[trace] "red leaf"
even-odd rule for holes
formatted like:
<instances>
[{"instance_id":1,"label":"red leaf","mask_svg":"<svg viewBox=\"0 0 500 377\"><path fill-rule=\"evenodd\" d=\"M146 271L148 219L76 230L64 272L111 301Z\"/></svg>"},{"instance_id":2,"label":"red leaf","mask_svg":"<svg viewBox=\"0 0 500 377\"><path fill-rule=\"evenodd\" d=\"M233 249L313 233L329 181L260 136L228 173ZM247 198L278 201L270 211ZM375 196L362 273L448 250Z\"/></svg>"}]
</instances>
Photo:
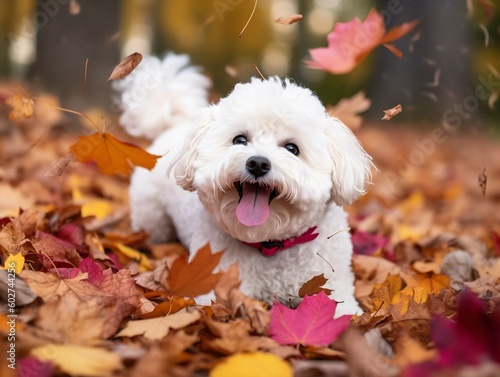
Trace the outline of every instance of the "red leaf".
<instances>
[{"instance_id":1,"label":"red leaf","mask_svg":"<svg viewBox=\"0 0 500 377\"><path fill-rule=\"evenodd\" d=\"M456 322L447 319L443 317L434 317L431 323L431 338L434 342L439 353L438 361L431 361L410 366L405 372L404 376L411 377L415 376L426 377L434 376L436 371L445 371L455 370L457 366L468 365L478 365L488 356L495 362L500 363L500 307L496 308L492 313L488 313L487 305L470 291L466 290L461 293L458 303Z\"/></svg>"},{"instance_id":2,"label":"red leaf","mask_svg":"<svg viewBox=\"0 0 500 377\"><path fill-rule=\"evenodd\" d=\"M287 307L277 302L273 306L270 312L271 316L269 331L270 337L282 345L289 344L297 344L317 346L324 346L333 342L349 325L351 316L347 315L334 319L337 303L330 299L323 291L314 296L306 296L299 306L294 310Z\"/></svg>"},{"instance_id":3,"label":"red leaf","mask_svg":"<svg viewBox=\"0 0 500 377\"><path fill-rule=\"evenodd\" d=\"M382 17L373 7L363 22L356 18L348 22L340 23L336 23L332 31L327 37L328 47L309 50L312 60L304 62L310 67L323 70L335 74L344 74L351 71L374 49L380 45L387 44L400 38L410 32L417 25L418 21L403 24L393 28L386 33ZM389 49L401 58L402 54L393 46L389 45Z\"/></svg>"},{"instance_id":4,"label":"red leaf","mask_svg":"<svg viewBox=\"0 0 500 377\"><path fill-rule=\"evenodd\" d=\"M355 254L362 255L372 255L387 244L389 240L387 238L380 235L362 231L355 231L351 236L352 241L353 245L353 250Z\"/></svg>"}]
</instances>

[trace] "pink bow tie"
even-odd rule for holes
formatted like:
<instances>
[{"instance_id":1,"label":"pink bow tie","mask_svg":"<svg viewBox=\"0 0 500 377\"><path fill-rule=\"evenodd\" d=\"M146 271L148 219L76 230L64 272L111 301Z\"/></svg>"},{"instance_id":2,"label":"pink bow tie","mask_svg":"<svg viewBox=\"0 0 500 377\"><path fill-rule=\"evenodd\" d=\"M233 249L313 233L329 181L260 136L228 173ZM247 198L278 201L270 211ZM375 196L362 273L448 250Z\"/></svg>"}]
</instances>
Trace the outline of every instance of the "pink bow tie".
<instances>
[{"instance_id":1,"label":"pink bow tie","mask_svg":"<svg viewBox=\"0 0 500 377\"><path fill-rule=\"evenodd\" d=\"M294 246L295 245L308 242L314 240L320 233L313 233L318 227L314 226L301 235L283 240L279 240L267 241L254 243L242 242L249 246L253 247L257 249L265 256L273 256L277 253L283 250Z\"/></svg>"}]
</instances>

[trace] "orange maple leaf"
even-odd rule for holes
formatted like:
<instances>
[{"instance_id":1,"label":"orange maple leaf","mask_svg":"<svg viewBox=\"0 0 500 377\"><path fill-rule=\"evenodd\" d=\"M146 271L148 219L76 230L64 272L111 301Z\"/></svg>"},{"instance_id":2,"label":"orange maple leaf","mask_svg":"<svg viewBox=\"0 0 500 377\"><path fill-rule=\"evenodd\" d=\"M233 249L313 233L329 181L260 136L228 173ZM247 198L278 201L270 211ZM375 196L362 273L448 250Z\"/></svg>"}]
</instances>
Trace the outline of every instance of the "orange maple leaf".
<instances>
[{"instance_id":1,"label":"orange maple leaf","mask_svg":"<svg viewBox=\"0 0 500 377\"><path fill-rule=\"evenodd\" d=\"M170 270L170 274L168 278L169 290L174 296L185 297L195 297L209 292L214 289L220 278L221 273L212 274L212 272L219 262L224 252L212 253L209 245L207 244L198 251L192 261L189 264L187 256L181 256L174 261Z\"/></svg>"},{"instance_id":2,"label":"orange maple leaf","mask_svg":"<svg viewBox=\"0 0 500 377\"><path fill-rule=\"evenodd\" d=\"M25 119L30 118L33 114L33 110L34 102L32 98L28 94L18 93L8 98L5 103L12 108L11 112L9 114L9 120L21 119Z\"/></svg>"},{"instance_id":3,"label":"orange maple leaf","mask_svg":"<svg viewBox=\"0 0 500 377\"><path fill-rule=\"evenodd\" d=\"M118 174L130 175L134 166L140 166L151 170L155 165L157 160L160 156L153 155L145 151L141 148L135 145L116 139L112 134L105 132L98 132L88 136L80 136L79 141L70 147L71 153L81 162L96 162L100 173L109 175Z\"/></svg>"}]
</instances>

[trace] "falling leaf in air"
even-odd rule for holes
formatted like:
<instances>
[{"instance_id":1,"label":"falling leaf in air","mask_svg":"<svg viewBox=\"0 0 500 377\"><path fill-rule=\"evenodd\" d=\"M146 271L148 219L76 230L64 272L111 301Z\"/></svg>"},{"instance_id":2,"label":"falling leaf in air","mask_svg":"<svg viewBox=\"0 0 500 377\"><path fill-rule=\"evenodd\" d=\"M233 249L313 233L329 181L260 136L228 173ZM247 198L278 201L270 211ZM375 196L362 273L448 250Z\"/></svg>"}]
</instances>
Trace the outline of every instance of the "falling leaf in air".
<instances>
[{"instance_id":1,"label":"falling leaf in air","mask_svg":"<svg viewBox=\"0 0 500 377\"><path fill-rule=\"evenodd\" d=\"M77 0L71 0L69 4L69 14L72 15L77 15L79 14L81 10L81 6Z\"/></svg>"},{"instance_id":2,"label":"falling leaf in air","mask_svg":"<svg viewBox=\"0 0 500 377\"><path fill-rule=\"evenodd\" d=\"M389 120L393 118L396 115L402 112L402 106L399 104L394 107L390 109L386 110L383 110L384 114L383 118L380 120Z\"/></svg>"},{"instance_id":3,"label":"falling leaf in air","mask_svg":"<svg viewBox=\"0 0 500 377\"><path fill-rule=\"evenodd\" d=\"M325 346L333 342L349 325L351 317L350 315L345 315L335 319L333 318L336 310L337 304L334 300L331 300L323 291L314 296L306 296L295 310L289 308L277 302L275 302L270 312L271 316L271 320L269 328L269 333L272 339L283 345L289 344L293 345L297 344L317 346Z\"/></svg>"},{"instance_id":4,"label":"falling leaf in air","mask_svg":"<svg viewBox=\"0 0 500 377\"><path fill-rule=\"evenodd\" d=\"M309 50L312 60L305 61L306 65L311 68L320 69L335 74L345 74L353 70L372 50L381 45L387 48L399 57L403 55L395 46L390 43L404 36L414 29L418 23L417 20L397 26L386 32L382 15L372 8L364 21L355 18L348 22L339 22L335 24L331 33L327 35L328 48L318 48Z\"/></svg>"},{"instance_id":5,"label":"falling leaf in air","mask_svg":"<svg viewBox=\"0 0 500 377\"><path fill-rule=\"evenodd\" d=\"M480 188L483 195L484 197L485 195L487 186L487 182L486 167L485 167L478 177L478 183Z\"/></svg>"},{"instance_id":6,"label":"falling leaf in air","mask_svg":"<svg viewBox=\"0 0 500 377\"><path fill-rule=\"evenodd\" d=\"M321 287L329 280L324 277L324 273L319 275L315 276L305 283L303 284L298 293L301 298L307 295L311 296L319 293L323 290L327 295L331 295L332 290Z\"/></svg>"},{"instance_id":7,"label":"falling leaf in air","mask_svg":"<svg viewBox=\"0 0 500 377\"><path fill-rule=\"evenodd\" d=\"M371 105L371 100L366 97L364 92L360 91L351 97L341 99L336 105L327 107L327 110L330 116L340 119L344 123L352 130L356 130L361 126L363 119L360 113L362 113L369 109Z\"/></svg>"},{"instance_id":8,"label":"falling leaf in air","mask_svg":"<svg viewBox=\"0 0 500 377\"><path fill-rule=\"evenodd\" d=\"M303 15L299 14L294 14L289 16L283 17L279 17L279 18L275 20L275 22L284 25L290 25L297 22L301 21L303 19Z\"/></svg>"},{"instance_id":9,"label":"falling leaf in air","mask_svg":"<svg viewBox=\"0 0 500 377\"><path fill-rule=\"evenodd\" d=\"M142 60L142 54L136 52L124 58L115 68L111 74L107 81L109 81L123 78L130 74L140 63Z\"/></svg>"},{"instance_id":10,"label":"falling leaf in air","mask_svg":"<svg viewBox=\"0 0 500 377\"><path fill-rule=\"evenodd\" d=\"M11 112L9 114L9 120L26 119L32 117L33 113L34 102L32 98L26 93L16 93L5 101L8 106L12 108Z\"/></svg>"},{"instance_id":11,"label":"falling leaf in air","mask_svg":"<svg viewBox=\"0 0 500 377\"><path fill-rule=\"evenodd\" d=\"M121 141L115 138L112 134L105 132L98 132L88 136L80 136L79 141L70 147L70 151L76 158L79 162L95 162L100 172L107 175L122 174L128 176L133 170L133 166L140 166L150 170L155 166L157 159L161 156L152 155L136 145Z\"/></svg>"},{"instance_id":12,"label":"falling leaf in air","mask_svg":"<svg viewBox=\"0 0 500 377\"><path fill-rule=\"evenodd\" d=\"M210 372L209 377L243 376L244 375L263 376L284 377L291 377L294 375L292 367L285 361L279 357L268 353L258 352L252 353L238 353L227 358L222 362L216 365ZM245 370L249 373L244 373Z\"/></svg>"},{"instance_id":13,"label":"falling leaf in air","mask_svg":"<svg viewBox=\"0 0 500 377\"><path fill-rule=\"evenodd\" d=\"M43 173L43 178L58 176L58 177L62 176L71 162L75 160L73 154L69 153L64 156L60 158L50 165L48 169Z\"/></svg>"},{"instance_id":14,"label":"falling leaf in air","mask_svg":"<svg viewBox=\"0 0 500 377\"><path fill-rule=\"evenodd\" d=\"M168 279L169 290L173 295L183 297L195 297L210 292L215 286L219 280L221 273L212 273L214 269L218 264L224 252L212 253L209 245L207 244L198 251L192 261L188 264L188 256L183 256L179 257L173 262Z\"/></svg>"}]
</instances>

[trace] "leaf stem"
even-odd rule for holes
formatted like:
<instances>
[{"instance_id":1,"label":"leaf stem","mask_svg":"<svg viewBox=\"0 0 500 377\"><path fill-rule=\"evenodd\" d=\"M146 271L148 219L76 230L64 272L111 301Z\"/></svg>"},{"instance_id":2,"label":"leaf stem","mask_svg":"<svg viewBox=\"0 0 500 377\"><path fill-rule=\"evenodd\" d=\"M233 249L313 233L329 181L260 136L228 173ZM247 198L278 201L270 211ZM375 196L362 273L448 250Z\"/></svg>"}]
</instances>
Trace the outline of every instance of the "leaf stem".
<instances>
[{"instance_id":1,"label":"leaf stem","mask_svg":"<svg viewBox=\"0 0 500 377\"><path fill-rule=\"evenodd\" d=\"M50 102L37 97L30 97L34 100L45 103L49 105L58 110L76 115L83 117L85 119L90 122L95 129L100 133L102 132L101 130L89 116L83 113L76 111L57 106L51 103Z\"/></svg>"}]
</instances>

